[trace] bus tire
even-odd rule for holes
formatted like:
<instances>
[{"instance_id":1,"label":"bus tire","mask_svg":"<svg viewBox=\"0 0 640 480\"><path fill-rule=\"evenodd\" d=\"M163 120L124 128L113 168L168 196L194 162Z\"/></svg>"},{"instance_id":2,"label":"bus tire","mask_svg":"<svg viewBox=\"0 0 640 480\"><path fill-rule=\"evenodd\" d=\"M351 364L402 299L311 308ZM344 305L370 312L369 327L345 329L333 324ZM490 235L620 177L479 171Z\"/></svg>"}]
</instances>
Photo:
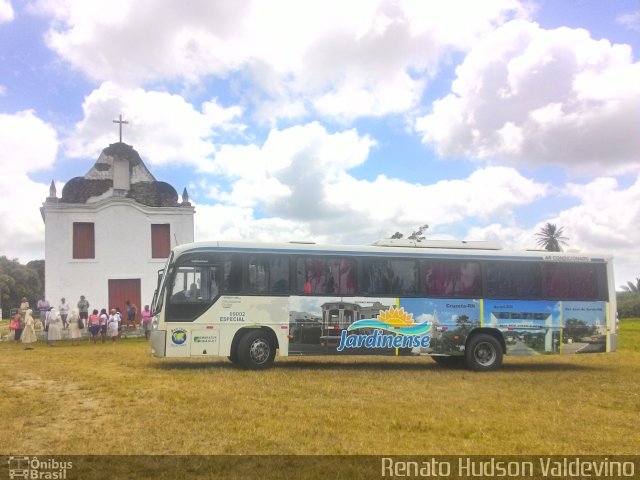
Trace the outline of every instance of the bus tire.
<instances>
[{"instance_id":1,"label":"bus tire","mask_svg":"<svg viewBox=\"0 0 640 480\"><path fill-rule=\"evenodd\" d=\"M239 362L245 369L256 370L261 370L269 368L273 365L276 349L269 336L263 329L257 329L248 332L242 336L238 344L237 351L237 358Z\"/></svg>"},{"instance_id":2,"label":"bus tire","mask_svg":"<svg viewBox=\"0 0 640 480\"><path fill-rule=\"evenodd\" d=\"M466 347L465 352L466 363L468 368L475 371L495 371L502 365L503 355L502 347L499 341L493 336L489 334L481 333L472 336L469 341Z\"/></svg>"}]
</instances>

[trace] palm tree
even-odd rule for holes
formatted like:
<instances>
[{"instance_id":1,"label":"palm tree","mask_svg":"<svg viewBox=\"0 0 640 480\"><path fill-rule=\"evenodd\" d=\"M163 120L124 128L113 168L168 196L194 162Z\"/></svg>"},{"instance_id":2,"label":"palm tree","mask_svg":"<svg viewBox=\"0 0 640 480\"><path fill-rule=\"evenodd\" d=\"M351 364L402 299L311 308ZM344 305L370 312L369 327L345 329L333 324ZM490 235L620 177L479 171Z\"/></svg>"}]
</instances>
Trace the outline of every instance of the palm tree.
<instances>
[{"instance_id":1,"label":"palm tree","mask_svg":"<svg viewBox=\"0 0 640 480\"><path fill-rule=\"evenodd\" d=\"M640 278L636 278L636 282L635 284L631 281L627 281L627 285L621 286L623 290L631 293L638 294L640 293Z\"/></svg>"},{"instance_id":2,"label":"palm tree","mask_svg":"<svg viewBox=\"0 0 640 480\"><path fill-rule=\"evenodd\" d=\"M406 238L408 239L413 240L425 240L424 232L429 228L429 224L425 224L425 225L418 227L419 228ZM393 239L400 239L405 238L403 234L399 232L395 232L390 238Z\"/></svg>"},{"instance_id":3,"label":"palm tree","mask_svg":"<svg viewBox=\"0 0 640 480\"><path fill-rule=\"evenodd\" d=\"M568 238L563 236L563 227L559 228L554 224L548 222L542 227L539 232L534 235L537 237L537 245L542 247L548 251L553 251L557 252L562 251L561 245L567 245Z\"/></svg>"},{"instance_id":4,"label":"palm tree","mask_svg":"<svg viewBox=\"0 0 640 480\"><path fill-rule=\"evenodd\" d=\"M423 240L425 239L424 232L425 231L429 228L429 224L424 224L426 225L421 226L409 236L407 237L408 239L419 240Z\"/></svg>"}]
</instances>

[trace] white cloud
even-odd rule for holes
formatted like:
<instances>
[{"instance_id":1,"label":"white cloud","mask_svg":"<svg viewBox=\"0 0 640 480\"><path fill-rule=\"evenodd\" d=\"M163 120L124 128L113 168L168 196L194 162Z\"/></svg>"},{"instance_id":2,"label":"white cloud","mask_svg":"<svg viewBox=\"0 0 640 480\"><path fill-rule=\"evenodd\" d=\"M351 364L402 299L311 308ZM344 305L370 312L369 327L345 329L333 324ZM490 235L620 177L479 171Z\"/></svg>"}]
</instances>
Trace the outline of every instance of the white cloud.
<instances>
[{"instance_id":1,"label":"white cloud","mask_svg":"<svg viewBox=\"0 0 640 480\"><path fill-rule=\"evenodd\" d=\"M637 11L632 12L620 15L616 18L617 22L631 30L640 31L640 12Z\"/></svg>"},{"instance_id":2,"label":"white cloud","mask_svg":"<svg viewBox=\"0 0 640 480\"><path fill-rule=\"evenodd\" d=\"M406 73L402 72L393 78L389 77L378 78L373 76L369 79L359 78L346 80L336 89L320 95L313 102L315 110L323 116L334 117L346 122L358 117L371 116L381 116L389 114L406 112L412 109L419 101L426 84L425 80L414 80Z\"/></svg>"},{"instance_id":3,"label":"white cloud","mask_svg":"<svg viewBox=\"0 0 640 480\"><path fill-rule=\"evenodd\" d=\"M640 232L637 227L640 223L640 175L635 182L627 188L620 187L618 181L610 177L597 178L586 184L567 184L566 194L579 200L578 206L559 212L553 222L564 228L565 235L569 238L568 247L597 253L610 254L614 256L615 275L617 281L616 286L622 285L628 280L632 280L640 275L640 254L638 247L640 240Z\"/></svg>"},{"instance_id":4,"label":"white cloud","mask_svg":"<svg viewBox=\"0 0 640 480\"><path fill-rule=\"evenodd\" d=\"M0 157L0 221L0 253L19 258L25 263L30 260L43 257L44 245L44 224L38 208L47 197L49 185L35 182L28 177L27 173L45 170L53 165L57 151L57 142L55 130L49 125L37 117L33 111L23 111L12 115L0 114L0 151L4 152Z\"/></svg>"},{"instance_id":5,"label":"white cloud","mask_svg":"<svg viewBox=\"0 0 640 480\"><path fill-rule=\"evenodd\" d=\"M25 110L12 115L0 113L0 149L3 153L0 157L0 167L3 173L3 177L51 168L56 156L58 144L54 128L37 117L33 110Z\"/></svg>"},{"instance_id":6,"label":"white cloud","mask_svg":"<svg viewBox=\"0 0 640 480\"><path fill-rule=\"evenodd\" d=\"M496 223L492 223L479 227L473 227L469 229L466 237L473 240L487 240L498 244L507 249L536 249L535 239L534 234L537 229L525 229L519 226Z\"/></svg>"},{"instance_id":7,"label":"white cloud","mask_svg":"<svg viewBox=\"0 0 640 480\"><path fill-rule=\"evenodd\" d=\"M368 136L359 136L355 130L330 133L316 122L307 125L272 131L261 146L222 146L212 165L212 180L193 186L195 192L206 192L229 208L238 208L253 227L255 218L247 213L259 208L262 221L284 222L277 234L289 238L305 224L303 231L316 240L326 238L333 242L366 243L399 230L405 231L425 222L438 226L440 233L468 221L497 221L512 222L515 209L534 202L548 194L548 186L524 177L511 167L489 167L477 170L466 179L442 181L432 185L422 185L380 175L373 181L357 179L350 174L349 170L364 163L375 144ZM235 225L232 232L239 232Z\"/></svg>"},{"instance_id":8,"label":"white cloud","mask_svg":"<svg viewBox=\"0 0 640 480\"><path fill-rule=\"evenodd\" d=\"M635 182L627 188L621 188L617 180L610 177L599 177L585 184L568 184L560 194L576 199L579 205L556 212L552 217L529 228L501 223L495 223L480 227L470 229L469 238L499 241L505 248L526 249L537 249L535 235L545 223L549 222L563 228L563 235L569 239L563 249L594 253L613 255L615 269L616 287L639 276L640 272L640 253L637 248L640 240L640 175Z\"/></svg>"},{"instance_id":9,"label":"white cloud","mask_svg":"<svg viewBox=\"0 0 640 480\"><path fill-rule=\"evenodd\" d=\"M510 18L526 16L527 10L516 0L425 2L417 0L398 2L388 0L358 1L329 0L300 2L296 0L241 0L234 2L191 1L188 8L179 7L171 0L97 0L90 2L82 0L37 0L30 10L53 19L46 41L60 56L93 79L137 86L168 79L196 83L209 76L228 78L233 75L248 88L253 88L252 100L257 118L270 123L274 118L291 118L303 115L310 109L340 119L381 115L409 110L417 105L428 80L451 49L468 49L483 35Z\"/></svg>"},{"instance_id":10,"label":"white cloud","mask_svg":"<svg viewBox=\"0 0 640 480\"><path fill-rule=\"evenodd\" d=\"M563 28L545 31L535 24L519 21L512 21L483 38L458 67L451 94L433 103L432 112L416 121L416 130L422 134L424 142L434 144L441 156L464 156L489 161L497 159L515 164L557 164L582 170L601 171L604 158L611 175L630 171L637 167L640 137L637 133L637 106L640 99L640 63L633 63L631 48L626 45L612 45L607 40L594 41L586 31Z\"/></svg>"},{"instance_id":11,"label":"white cloud","mask_svg":"<svg viewBox=\"0 0 640 480\"><path fill-rule=\"evenodd\" d=\"M12 21L15 17L15 13L12 6L11 0L0 0L0 23L7 23Z\"/></svg>"},{"instance_id":12,"label":"white cloud","mask_svg":"<svg viewBox=\"0 0 640 480\"><path fill-rule=\"evenodd\" d=\"M628 188L624 189L620 188L617 180L609 177L604 177L595 179L584 185L576 184L568 184L566 194L579 200L579 205L563 212L558 215L558 221L563 225L567 225L564 230L571 234L571 244L578 248L602 251L616 250L635 251L635 261L640 271L640 255L637 250L637 246L640 241L640 233L637 227L640 223L640 177Z\"/></svg>"},{"instance_id":13,"label":"white cloud","mask_svg":"<svg viewBox=\"0 0 640 480\"><path fill-rule=\"evenodd\" d=\"M215 159L210 165L210 172L222 176L230 185L224 192L219 188L214 189L216 198L225 203L252 207L260 204L270 214L283 217L312 219L329 214L325 210L327 205L323 198L326 180L335 178L338 173L362 164L375 143L367 136L360 137L355 130L331 133L318 123L297 126L282 130L273 129L260 147L253 145L227 145L220 147Z\"/></svg>"},{"instance_id":14,"label":"white cloud","mask_svg":"<svg viewBox=\"0 0 640 480\"><path fill-rule=\"evenodd\" d=\"M421 185L382 176L371 182L352 178L345 175L339 181L328 186L328 201L336 210L348 213L351 217L364 219L364 224L383 225L386 229L405 231L425 223L433 226L431 231L444 232L462 223L478 220L487 221L498 219L507 223L512 220L515 208L532 203L546 195L547 187L524 177L512 168L500 167L488 167L474 172L466 179L440 181L432 185Z\"/></svg>"},{"instance_id":15,"label":"white cloud","mask_svg":"<svg viewBox=\"0 0 640 480\"><path fill-rule=\"evenodd\" d=\"M255 211L250 208L235 206L196 204L195 225L195 241L218 240L243 240L268 242L273 241L283 241L306 240L311 237L308 227L304 222L299 222L278 218L255 218Z\"/></svg>"},{"instance_id":16,"label":"white cloud","mask_svg":"<svg viewBox=\"0 0 640 480\"><path fill-rule=\"evenodd\" d=\"M134 145L150 165L179 164L190 164L206 170L215 151L214 139L218 133L241 132L245 126L236 122L243 112L236 106L226 108L220 105L216 99L204 103L199 110L189 103L181 96L164 92L122 87L110 82L105 82L85 98L83 105L84 119L76 125L75 130L66 142L66 151L69 156L95 158L105 146L118 141L118 127L112 123L115 112L122 112L124 120L130 122L123 126L123 142Z\"/></svg>"}]
</instances>

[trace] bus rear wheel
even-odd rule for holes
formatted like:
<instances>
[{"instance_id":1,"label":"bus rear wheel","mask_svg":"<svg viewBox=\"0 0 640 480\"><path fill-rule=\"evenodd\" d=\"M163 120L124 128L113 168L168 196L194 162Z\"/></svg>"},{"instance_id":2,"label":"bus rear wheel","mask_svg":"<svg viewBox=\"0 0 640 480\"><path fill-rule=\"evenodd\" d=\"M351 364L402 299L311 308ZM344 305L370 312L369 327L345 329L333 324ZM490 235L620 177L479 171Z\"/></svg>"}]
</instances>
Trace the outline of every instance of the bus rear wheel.
<instances>
[{"instance_id":1,"label":"bus rear wheel","mask_svg":"<svg viewBox=\"0 0 640 480\"><path fill-rule=\"evenodd\" d=\"M491 335L487 334L477 334L470 339L465 351L465 357L468 368L475 371L493 371L499 369L502 364L503 356L502 348L499 341Z\"/></svg>"},{"instance_id":2,"label":"bus rear wheel","mask_svg":"<svg viewBox=\"0 0 640 480\"><path fill-rule=\"evenodd\" d=\"M244 368L254 370L260 370L270 368L273 364L275 356L276 350L269 337L263 330L252 330L245 334L239 341L237 349L237 358L239 362Z\"/></svg>"}]
</instances>

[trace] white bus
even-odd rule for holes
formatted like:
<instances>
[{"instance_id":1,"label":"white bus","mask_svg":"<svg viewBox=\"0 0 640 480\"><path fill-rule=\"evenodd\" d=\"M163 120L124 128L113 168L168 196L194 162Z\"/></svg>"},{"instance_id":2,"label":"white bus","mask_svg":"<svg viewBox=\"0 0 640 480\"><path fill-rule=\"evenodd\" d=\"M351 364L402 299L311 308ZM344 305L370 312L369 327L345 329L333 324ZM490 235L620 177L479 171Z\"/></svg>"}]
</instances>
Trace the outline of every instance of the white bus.
<instances>
[{"instance_id":1,"label":"white bus","mask_svg":"<svg viewBox=\"0 0 640 480\"><path fill-rule=\"evenodd\" d=\"M249 370L272 367L275 355L348 355L352 354L429 355L439 363L463 363L476 372L499 369L504 355L528 355L609 352L616 350L617 326L612 260L609 256L541 251L505 251L489 242L387 240L368 246L334 246L300 242L280 243L201 242L177 246L172 252L164 269L160 271L152 308L154 314L150 341L155 357L225 357Z\"/></svg>"}]
</instances>

